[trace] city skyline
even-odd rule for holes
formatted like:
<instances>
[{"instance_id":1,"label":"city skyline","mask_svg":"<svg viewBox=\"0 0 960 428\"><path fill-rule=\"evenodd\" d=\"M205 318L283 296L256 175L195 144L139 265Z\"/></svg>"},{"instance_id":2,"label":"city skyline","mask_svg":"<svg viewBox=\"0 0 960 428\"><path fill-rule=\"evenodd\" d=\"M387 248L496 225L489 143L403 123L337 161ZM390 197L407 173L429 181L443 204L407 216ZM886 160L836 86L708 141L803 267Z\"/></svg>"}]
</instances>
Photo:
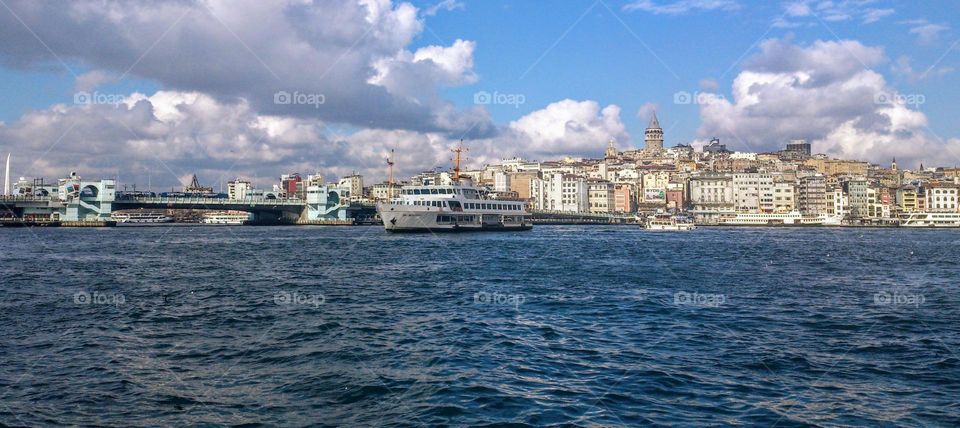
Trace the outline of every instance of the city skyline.
<instances>
[{"instance_id":1,"label":"city skyline","mask_svg":"<svg viewBox=\"0 0 960 428\"><path fill-rule=\"evenodd\" d=\"M698 147L717 136L734 151L761 152L778 150L791 139L808 139L814 151L835 157L885 164L895 157L903 168L960 162L960 128L949 119L956 96L957 36L950 24L958 12L947 3L862 2L632 1L569 2L545 10L537 5L448 1L433 2L369 2L304 5L289 3L231 8L217 2L158 5L137 2L115 3L111 14L78 1L65 8L9 1L0 15L3 25L1 84L8 96L0 108L0 153L14 152L13 175L57 177L75 169L86 176L119 177L163 187L182 185L195 173L212 183L239 177L274 177L283 172L384 175L383 157L394 148L399 176L448 165L449 148L462 137L470 144L468 163L473 168L518 155L530 159L599 156L612 138L620 150L643 147L650 112L658 110L667 147L691 143ZM320 31L328 17L315 14L319 6L342 11L336 31ZM255 30L261 18L282 30L270 39ZM108 39L85 27L94 21L105 28L123 27ZM304 49L299 57L282 50L291 46ZM150 23L139 28L128 26L132 19ZM595 49L612 43L622 47L614 50Z\"/></svg>"}]
</instances>

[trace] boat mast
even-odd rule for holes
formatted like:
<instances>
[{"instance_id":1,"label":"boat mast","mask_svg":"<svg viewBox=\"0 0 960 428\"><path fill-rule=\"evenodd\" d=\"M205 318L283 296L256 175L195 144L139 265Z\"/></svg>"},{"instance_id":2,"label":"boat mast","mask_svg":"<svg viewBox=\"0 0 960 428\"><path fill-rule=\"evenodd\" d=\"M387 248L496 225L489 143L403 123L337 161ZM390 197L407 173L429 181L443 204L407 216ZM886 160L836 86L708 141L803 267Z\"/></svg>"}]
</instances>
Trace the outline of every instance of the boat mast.
<instances>
[{"instance_id":1,"label":"boat mast","mask_svg":"<svg viewBox=\"0 0 960 428\"><path fill-rule=\"evenodd\" d=\"M392 148L389 156L386 161L388 166L388 193L387 200L393 199L393 187L394 177L393 173L394 163L394 151Z\"/></svg>"},{"instance_id":2,"label":"boat mast","mask_svg":"<svg viewBox=\"0 0 960 428\"><path fill-rule=\"evenodd\" d=\"M456 149L452 150L455 154L454 163L454 182L459 184L460 180L460 175L461 167L460 169L461 159L461 154L468 149L463 147L463 140L461 139Z\"/></svg>"}]
</instances>

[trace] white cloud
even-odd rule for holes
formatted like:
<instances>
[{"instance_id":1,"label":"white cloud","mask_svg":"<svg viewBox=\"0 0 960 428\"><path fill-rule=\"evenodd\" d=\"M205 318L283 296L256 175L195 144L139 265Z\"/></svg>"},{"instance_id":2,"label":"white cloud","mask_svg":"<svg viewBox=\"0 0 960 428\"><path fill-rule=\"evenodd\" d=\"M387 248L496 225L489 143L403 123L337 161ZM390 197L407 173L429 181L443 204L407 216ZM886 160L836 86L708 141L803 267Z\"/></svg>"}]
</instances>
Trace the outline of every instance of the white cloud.
<instances>
[{"instance_id":1,"label":"white cloud","mask_svg":"<svg viewBox=\"0 0 960 428\"><path fill-rule=\"evenodd\" d=\"M889 8L885 9L868 9L863 17L863 23L866 24L872 23L880 21L884 17L893 15L896 10Z\"/></svg>"},{"instance_id":2,"label":"white cloud","mask_svg":"<svg viewBox=\"0 0 960 428\"><path fill-rule=\"evenodd\" d=\"M443 0L431 6L426 8L422 12L424 16L435 16L440 10L451 11L461 9L461 10L465 8L464 4L456 0Z\"/></svg>"},{"instance_id":3,"label":"white cloud","mask_svg":"<svg viewBox=\"0 0 960 428\"><path fill-rule=\"evenodd\" d=\"M894 15L896 11L892 8L882 8L870 7L874 2L870 0L845 0L841 1L823 0L797 0L783 3L783 15L774 18L773 25L780 28L793 28L801 26L804 22L808 25L819 25L819 21L832 22L841 22L860 19L863 24L875 23L888 16Z\"/></svg>"},{"instance_id":4,"label":"white cloud","mask_svg":"<svg viewBox=\"0 0 960 428\"><path fill-rule=\"evenodd\" d=\"M440 84L450 86L473 83L478 79L473 70L473 54L475 47L475 42L457 39L451 46L447 47L433 45L420 48L416 52L402 51L392 58L383 58L372 64L377 73L368 79L368 83L384 87L392 94L414 98L430 92L433 86Z\"/></svg>"},{"instance_id":5,"label":"white cloud","mask_svg":"<svg viewBox=\"0 0 960 428\"><path fill-rule=\"evenodd\" d=\"M644 103L638 110L636 116L640 123L645 126L648 125L653 114L657 109L657 105L653 103Z\"/></svg>"},{"instance_id":6,"label":"white cloud","mask_svg":"<svg viewBox=\"0 0 960 428\"><path fill-rule=\"evenodd\" d=\"M736 0L677 0L658 3L652 0L636 0L623 6L623 11L641 11L655 14L678 15L683 15L691 12L720 10L723 11L734 11L740 9L741 5Z\"/></svg>"},{"instance_id":7,"label":"white cloud","mask_svg":"<svg viewBox=\"0 0 960 428\"><path fill-rule=\"evenodd\" d=\"M954 68L947 66L938 65L923 71L914 70L911 58L905 55L899 57L895 63L891 67L892 72L896 75L906 79L911 82L916 82L936 77L941 77L953 72Z\"/></svg>"},{"instance_id":8,"label":"white cloud","mask_svg":"<svg viewBox=\"0 0 960 428\"><path fill-rule=\"evenodd\" d=\"M601 153L607 142L612 138L622 142L630 140L620 116L620 108L615 105L609 105L601 109L596 101L578 101L566 99L551 104L543 109L532 112L510 123L509 128L512 134L501 138L513 138L516 144L510 148L514 154L528 156L585 155L596 155Z\"/></svg>"},{"instance_id":9,"label":"white cloud","mask_svg":"<svg viewBox=\"0 0 960 428\"><path fill-rule=\"evenodd\" d=\"M894 156L906 163L945 149L927 133L927 117L910 103L922 102L922 97L901 94L888 84L882 75L869 68L885 62L882 49L865 46L855 41L819 41L807 46L798 46L782 40L769 40L762 43L760 52L745 62L745 68L733 82L731 102L717 95L707 95L708 101L701 104L701 126L698 132L702 138L719 136L734 150L765 151L779 150L788 139L805 138L812 142L815 150L839 157L885 162Z\"/></svg>"},{"instance_id":10,"label":"white cloud","mask_svg":"<svg viewBox=\"0 0 960 428\"><path fill-rule=\"evenodd\" d=\"M948 25L923 22L912 27L909 31L909 33L916 36L918 44L927 45L932 45L940 39L940 35L950 29Z\"/></svg>"},{"instance_id":11,"label":"white cloud","mask_svg":"<svg viewBox=\"0 0 960 428\"><path fill-rule=\"evenodd\" d=\"M445 125L471 123L485 118L470 110L460 112L439 94L440 87L470 83L476 79L472 71L474 42L459 40L450 46L433 46L410 52L409 46L425 26L414 5L386 0L339 1L335 0L265 2L257 0L217 0L162 2L139 0L116 2L86 0L58 3L11 0L6 3L24 23L20 23L12 13L0 13L0 57L8 66L25 67L60 65L50 50L69 64L77 63L98 71L153 80L167 90L204 93L226 101L244 97L257 112L317 119L360 126L460 134L468 128L448 129ZM274 94L280 91L323 95L325 103L311 106L274 103ZM492 132L491 122L473 128L473 133ZM90 87L95 74L79 78L79 83ZM372 84L370 79L386 72L380 84ZM51 50L40 44L25 27L29 27Z\"/></svg>"},{"instance_id":12,"label":"white cloud","mask_svg":"<svg viewBox=\"0 0 960 428\"><path fill-rule=\"evenodd\" d=\"M79 92L89 92L104 84L114 81L117 77L110 73L100 70L93 70L77 76L75 82L74 91Z\"/></svg>"},{"instance_id":13,"label":"white cloud","mask_svg":"<svg viewBox=\"0 0 960 428\"><path fill-rule=\"evenodd\" d=\"M144 184L152 170L152 181L159 189L182 185L181 178L196 173L206 183L220 183L238 176L250 178L259 177L262 185L273 183L282 172L310 173L319 170L332 177L358 172L374 181L385 177L384 159L392 148L396 150L397 174L402 177L436 167L449 168L450 149L458 138L445 133L363 128L352 128L341 134L317 119L259 114L245 99L227 103L198 92L160 91L152 95L130 94L119 105L54 105L47 109L29 112L10 124L0 124L0 152L13 151L16 158L30 163L21 167L25 174L53 178L75 170L88 177L123 177L125 182ZM602 107L594 101L562 100L524 116L497 131L495 136L468 140L469 150L468 165L479 166L511 156L548 157L567 155L597 156L612 137L622 143L630 141L616 105Z\"/></svg>"}]
</instances>

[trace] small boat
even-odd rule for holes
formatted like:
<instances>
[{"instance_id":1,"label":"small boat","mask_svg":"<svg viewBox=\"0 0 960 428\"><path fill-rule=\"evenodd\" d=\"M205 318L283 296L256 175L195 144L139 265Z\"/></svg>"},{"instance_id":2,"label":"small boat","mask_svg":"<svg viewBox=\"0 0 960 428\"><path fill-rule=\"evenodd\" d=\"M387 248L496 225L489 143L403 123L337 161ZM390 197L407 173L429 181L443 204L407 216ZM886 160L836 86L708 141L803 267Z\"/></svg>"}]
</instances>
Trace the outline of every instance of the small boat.
<instances>
[{"instance_id":1,"label":"small boat","mask_svg":"<svg viewBox=\"0 0 960 428\"><path fill-rule=\"evenodd\" d=\"M221 212L215 212L204 214L201 222L204 224L229 225L242 225L246 224L250 221L251 217L250 213L238 211L225 211Z\"/></svg>"},{"instance_id":2,"label":"small boat","mask_svg":"<svg viewBox=\"0 0 960 428\"><path fill-rule=\"evenodd\" d=\"M903 215L900 220L900 225L904 227L960 227L960 213L950 212L911 212Z\"/></svg>"},{"instance_id":3,"label":"small boat","mask_svg":"<svg viewBox=\"0 0 960 428\"><path fill-rule=\"evenodd\" d=\"M824 224L824 219L817 216L804 216L798 211L792 211L784 213L737 213L735 217L720 220L719 225L746 226L815 226Z\"/></svg>"},{"instance_id":4,"label":"small boat","mask_svg":"<svg viewBox=\"0 0 960 428\"><path fill-rule=\"evenodd\" d=\"M660 214L655 214L648 217L644 228L648 230L665 231L687 231L697 229L692 218L682 215Z\"/></svg>"},{"instance_id":5,"label":"small boat","mask_svg":"<svg viewBox=\"0 0 960 428\"><path fill-rule=\"evenodd\" d=\"M116 221L119 224L147 224L170 223L174 222L175 219L160 212L150 211L129 211L125 212L115 212L111 214L112 220Z\"/></svg>"}]
</instances>

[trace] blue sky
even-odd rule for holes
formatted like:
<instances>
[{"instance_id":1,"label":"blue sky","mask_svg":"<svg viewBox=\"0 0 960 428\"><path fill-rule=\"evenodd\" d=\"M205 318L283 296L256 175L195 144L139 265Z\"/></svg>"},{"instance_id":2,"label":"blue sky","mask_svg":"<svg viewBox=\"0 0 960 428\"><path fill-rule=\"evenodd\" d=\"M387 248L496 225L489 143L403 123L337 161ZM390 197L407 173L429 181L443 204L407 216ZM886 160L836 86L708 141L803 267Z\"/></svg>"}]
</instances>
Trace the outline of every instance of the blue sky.
<instances>
[{"instance_id":1,"label":"blue sky","mask_svg":"<svg viewBox=\"0 0 960 428\"><path fill-rule=\"evenodd\" d=\"M12 0L0 13L0 144L44 175L71 168L140 176L147 170L166 169L176 181L194 171L216 177L277 175L282 171L325 170L329 175L380 170L383 153L394 147L412 153L402 162L411 171L445 163L445 146L463 136L474 144L473 161L482 164L510 154L533 158L598 155L611 137L623 148L641 145L646 113L656 108L669 145L702 141L716 134L738 150L774 150L790 138L809 138L824 153L879 162L894 156L916 163L948 153L946 163L960 163L960 123L954 120L960 64L960 8L952 1L913 2L874 0L764 2L740 0L658 0L545 2L440 0L327 2L305 5L295 2L109 2L111 9L83 0L62 7ZM112 109L73 103L78 90L114 94L148 103L152 114L145 116L131 104ZM293 108L270 102L277 91L322 92L328 103L318 108ZM103 159L83 161L47 148L61 144L93 148ZM677 94L701 92L722 101L708 105L675 102ZM476 104L478 92L513 96L514 104ZM874 106L876 95L908 96L906 106ZM752 87L760 92L757 100L740 100Z\"/></svg>"},{"instance_id":2,"label":"blue sky","mask_svg":"<svg viewBox=\"0 0 960 428\"><path fill-rule=\"evenodd\" d=\"M902 21L923 19L952 26L960 22L960 6L950 1L898 2L871 2L862 8L895 8L895 14L865 25L860 18L837 22L813 19L804 20L802 26L781 29L772 23L784 14L783 2L743 1L737 10L692 11L678 16L622 10L628 2L561 1L544 8L539 2L484 1L464 3L464 8L445 13L427 22L435 35L427 31L416 43L427 45L462 37L477 41L476 68L482 80L476 84L447 91L461 106L471 103L475 89L526 94L527 103L517 108L506 106L490 109L497 121L508 121L560 98L591 99L622 106L626 116L634 114L644 103L656 103L663 126L671 129L668 144L695 139L699 116L695 105L673 105L673 94L678 91L697 92L702 79L713 79L727 96L742 61L755 52L762 39L789 37L799 43L840 39L858 40L867 45L883 47L891 62L904 55L913 58L914 67L921 73L935 64L937 69L960 68L960 33L953 27L932 44L921 44L910 34L911 24ZM929 115L932 129L945 137L960 135L960 121L953 120L960 91L956 74L914 82L894 74L888 64L878 69L903 92L924 94L926 103L918 107ZM625 116L632 135L641 135L646 124Z\"/></svg>"}]
</instances>

